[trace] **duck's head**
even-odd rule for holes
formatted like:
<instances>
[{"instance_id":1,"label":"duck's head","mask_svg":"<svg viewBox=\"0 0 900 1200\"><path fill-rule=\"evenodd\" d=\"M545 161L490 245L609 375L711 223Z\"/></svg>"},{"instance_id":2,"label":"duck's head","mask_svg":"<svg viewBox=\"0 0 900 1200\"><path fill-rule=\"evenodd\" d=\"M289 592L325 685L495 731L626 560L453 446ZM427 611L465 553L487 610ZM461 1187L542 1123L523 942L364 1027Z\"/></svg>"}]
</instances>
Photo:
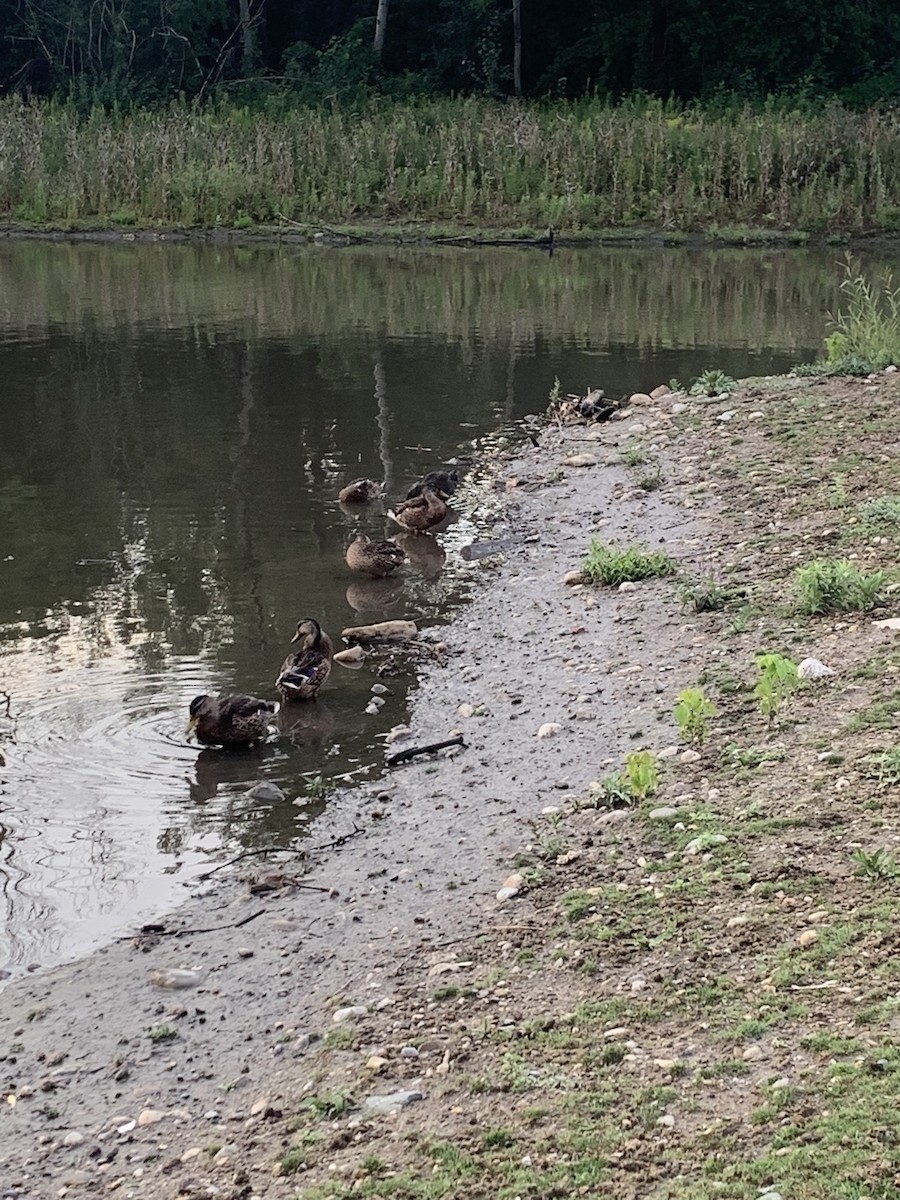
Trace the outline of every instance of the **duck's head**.
<instances>
[{"instance_id":1,"label":"duck's head","mask_svg":"<svg viewBox=\"0 0 900 1200\"><path fill-rule=\"evenodd\" d=\"M322 635L321 627L315 619L305 618L298 622L295 634L291 640L292 643L300 643L303 649L310 649L318 645Z\"/></svg>"},{"instance_id":2,"label":"duck's head","mask_svg":"<svg viewBox=\"0 0 900 1200\"><path fill-rule=\"evenodd\" d=\"M190 734L195 728L201 714L208 706L212 699L209 695L205 694L196 697L192 700L189 706L189 719L186 730L186 734Z\"/></svg>"}]
</instances>

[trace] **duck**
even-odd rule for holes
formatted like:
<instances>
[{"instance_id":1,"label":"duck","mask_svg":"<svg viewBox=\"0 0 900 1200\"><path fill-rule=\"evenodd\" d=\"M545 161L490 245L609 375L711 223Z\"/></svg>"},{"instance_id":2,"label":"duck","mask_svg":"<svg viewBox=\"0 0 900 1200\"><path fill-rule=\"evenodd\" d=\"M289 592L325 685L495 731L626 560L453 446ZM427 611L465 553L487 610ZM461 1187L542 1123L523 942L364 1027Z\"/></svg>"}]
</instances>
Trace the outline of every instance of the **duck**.
<instances>
[{"instance_id":1,"label":"duck","mask_svg":"<svg viewBox=\"0 0 900 1200\"><path fill-rule=\"evenodd\" d=\"M334 651L332 641L314 618L304 618L298 622L292 643L300 643L300 650L286 657L274 684L286 703L316 699L318 691L330 674Z\"/></svg>"},{"instance_id":2,"label":"duck","mask_svg":"<svg viewBox=\"0 0 900 1200\"><path fill-rule=\"evenodd\" d=\"M417 534L424 533L445 519L448 512L447 504L438 492L429 485L424 485L419 495L397 504L396 509L388 511L387 515L403 528Z\"/></svg>"},{"instance_id":3,"label":"duck","mask_svg":"<svg viewBox=\"0 0 900 1200\"><path fill-rule=\"evenodd\" d=\"M248 749L266 738L270 722L278 708L276 703L245 695L226 696L217 698L207 694L196 696L190 703L189 710L188 734L193 732L200 743L207 746L219 745L228 749Z\"/></svg>"},{"instance_id":4,"label":"duck","mask_svg":"<svg viewBox=\"0 0 900 1200\"><path fill-rule=\"evenodd\" d=\"M343 487L338 495L339 502L347 504L367 504L381 497L381 485L367 478L360 478Z\"/></svg>"},{"instance_id":5,"label":"duck","mask_svg":"<svg viewBox=\"0 0 900 1200\"><path fill-rule=\"evenodd\" d=\"M455 469L451 472L441 471L433 471L426 474L423 479L412 487L407 494L406 499L413 499L420 495L425 487L430 487L445 499L453 495L459 482L458 473Z\"/></svg>"},{"instance_id":6,"label":"duck","mask_svg":"<svg viewBox=\"0 0 900 1200\"><path fill-rule=\"evenodd\" d=\"M392 573L404 561L406 554L402 548L390 540L372 541L365 535L358 535L348 546L345 557L348 567L373 578L383 578Z\"/></svg>"}]
</instances>

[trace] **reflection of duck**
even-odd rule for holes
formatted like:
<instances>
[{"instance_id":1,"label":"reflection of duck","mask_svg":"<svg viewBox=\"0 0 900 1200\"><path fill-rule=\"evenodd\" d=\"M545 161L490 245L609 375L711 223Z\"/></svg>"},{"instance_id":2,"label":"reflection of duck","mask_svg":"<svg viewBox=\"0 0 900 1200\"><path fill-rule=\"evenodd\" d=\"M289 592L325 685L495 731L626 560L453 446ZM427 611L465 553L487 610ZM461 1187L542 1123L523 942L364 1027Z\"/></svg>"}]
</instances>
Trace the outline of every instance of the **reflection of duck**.
<instances>
[{"instance_id":1,"label":"reflection of duck","mask_svg":"<svg viewBox=\"0 0 900 1200\"><path fill-rule=\"evenodd\" d=\"M446 555L443 547L432 534L417 535L407 532L397 536L397 543L403 548L412 564L426 580L432 581L438 578L443 568Z\"/></svg>"},{"instance_id":2,"label":"reflection of duck","mask_svg":"<svg viewBox=\"0 0 900 1200\"><path fill-rule=\"evenodd\" d=\"M193 731L198 741L207 746L220 745L227 749L248 749L267 736L269 722L277 708L273 702L243 695L216 698L208 695L194 697L189 707L188 733Z\"/></svg>"},{"instance_id":3,"label":"reflection of duck","mask_svg":"<svg viewBox=\"0 0 900 1200\"><path fill-rule=\"evenodd\" d=\"M319 745L331 740L335 729L335 717L328 707L326 702L314 705L293 705L282 707L277 716L276 721L279 732L298 745Z\"/></svg>"},{"instance_id":4,"label":"reflection of duck","mask_svg":"<svg viewBox=\"0 0 900 1200\"><path fill-rule=\"evenodd\" d=\"M364 535L358 535L348 546L345 557L347 564L351 569L367 575L374 579L382 578L392 573L405 559L405 551L392 541L384 540L374 542Z\"/></svg>"},{"instance_id":5,"label":"reflection of duck","mask_svg":"<svg viewBox=\"0 0 900 1200\"><path fill-rule=\"evenodd\" d=\"M429 486L423 486L420 494L413 498L397 504L395 510L389 510L388 514L395 522L411 532L421 534L444 520L448 512L447 505L438 493Z\"/></svg>"},{"instance_id":6,"label":"reflection of duck","mask_svg":"<svg viewBox=\"0 0 900 1200\"><path fill-rule=\"evenodd\" d=\"M292 643L300 643L300 649L285 659L275 683L285 702L314 700L321 686L330 674L333 655L333 644L316 620L308 618L299 621Z\"/></svg>"},{"instance_id":7,"label":"reflection of duck","mask_svg":"<svg viewBox=\"0 0 900 1200\"><path fill-rule=\"evenodd\" d=\"M207 748L199 751L194 768L195 781L188 782L191 799L197 802L204 802L215 797L220 787L230 791L238 789L242 791L249 787L259 778L260 760L256 755L251 761L240 755L224 754L217 750ZM254 763L252 770L248 774L248 760ZM267 746L260 753L264 755L271 747ZM278 715L273 717L273 723L278 724Z\"/></svg>"},{"instance_id":8,"label":"reflection of duck","mask_svg":"<svg viewBox=\"0 0 900 1200\"><path fill-rule=\"evenodd\" d=\"M395 578L363 579L355 581L348 586L346 593L347 602L354 611L361 613L369 611L383 612L394 607L404 592L403 579Z\"/></svg>"},{"instance_id":9,"label":"reflection of duck","mask_svg":"<svg viewBox=\"0 0 900 1200\"><path fill-rule=\"evenodd\" d=\"M413 499L420 495L425 487L430 487L445 498L451 496L455 492L458 482L458 472L454 470L450 472L436 471L427 473L421 481L413 486L407 494L407 499Z\"/></svg>"},{"instance_id":10,"label":"reflection of duck","mask_svg":"<svg viewBox=\"0 0 900 1200\"><path fill-rule=\"evenodd\" d=\"M345 486L338 494L338 501L347 504L356 505L369 503L379 498L381 494L381 488L379 484L367 478L361 478Z\"/></svg>"}]
</instances>

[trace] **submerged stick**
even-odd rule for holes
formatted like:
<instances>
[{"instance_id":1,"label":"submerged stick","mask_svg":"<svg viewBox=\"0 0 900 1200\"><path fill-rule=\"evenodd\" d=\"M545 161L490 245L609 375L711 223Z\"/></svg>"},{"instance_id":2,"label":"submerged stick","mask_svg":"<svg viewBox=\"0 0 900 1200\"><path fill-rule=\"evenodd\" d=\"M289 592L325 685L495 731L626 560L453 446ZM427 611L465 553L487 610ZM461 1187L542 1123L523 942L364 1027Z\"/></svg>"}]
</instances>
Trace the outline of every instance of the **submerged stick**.
<instances>
[{"instance_id":1,"label":"submerged stick","mask_svg":"<svg viewBox=\"0 0 900 1200\"><path fill-rule=\"evenodd\" d=\"M419 755L433 752L454 746L466 747L462 734L452 738L427 745L406 749L388 757L385 764L388 767L392 767Z\"/></svg>"}]
</instances>

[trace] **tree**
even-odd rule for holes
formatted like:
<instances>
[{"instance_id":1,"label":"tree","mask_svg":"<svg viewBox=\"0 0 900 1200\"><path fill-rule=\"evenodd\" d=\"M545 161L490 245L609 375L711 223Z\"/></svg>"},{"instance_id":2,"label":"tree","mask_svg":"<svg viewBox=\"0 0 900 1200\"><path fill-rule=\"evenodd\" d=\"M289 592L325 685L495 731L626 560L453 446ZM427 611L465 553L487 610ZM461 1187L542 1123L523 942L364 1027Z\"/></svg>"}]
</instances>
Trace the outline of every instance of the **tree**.
<instances>
[{"instance_id":1,"label":"tree","mask_svg":"<svg viewBox=\"0 0 900 1200\"><path fill-rule=\"evenodd\" d=\"M378 0L376 18L376 22L373 46L375 52L379 59L381 58L384 46L388 16L389 0Z\"/></svg>"}]
</instances>

